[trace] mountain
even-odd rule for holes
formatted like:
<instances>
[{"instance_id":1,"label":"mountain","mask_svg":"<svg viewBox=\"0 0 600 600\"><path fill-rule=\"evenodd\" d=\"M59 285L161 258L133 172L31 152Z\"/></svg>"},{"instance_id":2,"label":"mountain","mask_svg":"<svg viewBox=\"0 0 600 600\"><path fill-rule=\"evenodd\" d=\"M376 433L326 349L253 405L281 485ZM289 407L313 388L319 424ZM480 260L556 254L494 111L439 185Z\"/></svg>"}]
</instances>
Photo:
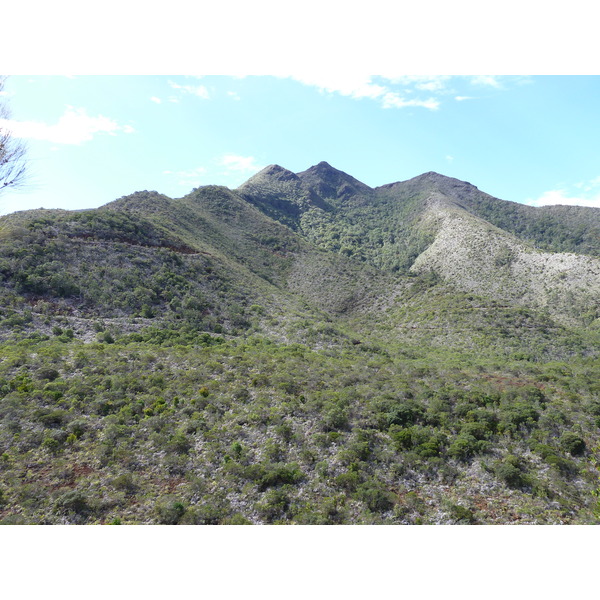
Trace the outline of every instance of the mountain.
<instances>
[{"instance_id":1,"label":"mountain","mask_svg":"<svg viewBox=\"0 0 600 600\"><path fill-rule=\"evenodd\" d=\"M297 174L277 165L268 166L235 190L205 185L178 199L151 191L136 192L94 210L28 210L0 218L0 470L0 523L48 523L151 522L170 523L507 523L596 522L594 450L599 440L600 256L600 209L577 207L530 207L492 197L471 184L432 172L374 189L323 161Z\"/></svg>"}]
</instances>

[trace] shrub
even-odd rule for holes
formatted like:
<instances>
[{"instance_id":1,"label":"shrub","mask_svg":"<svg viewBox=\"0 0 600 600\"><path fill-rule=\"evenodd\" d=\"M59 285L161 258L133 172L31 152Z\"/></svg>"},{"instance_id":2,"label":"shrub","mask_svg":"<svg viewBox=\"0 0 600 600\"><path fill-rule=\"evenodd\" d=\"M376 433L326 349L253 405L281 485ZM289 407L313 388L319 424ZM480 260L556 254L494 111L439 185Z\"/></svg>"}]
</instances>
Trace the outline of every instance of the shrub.
<instances>
[{"instance_id":1,"label":"shrub","mask_svg":"<svg viewBox=\"0 0 600 600\"><path fill-rule=\"evenodd\" d=\"M173 525L178 524L186 511L184 504L181 501L169 496L166 496L159 501L155 507L157 518L160 524Z\"/></svg>"},{"instance_id":2,"label":"shrub","mask_svg":"<svg viewBox=\"0 0 600 600\"><path fill-rule=\"evenodd\" d=\"M465 460L471 457L479 451L480 447L477 439L473 435L460 433L455 439L448 448L448 455L461 460Z\"/></svg>"},{"instance_id":3,"label":"shrub","mask_svg":"<svg viewBox=\"0 0 600 600\"><path fill-rule=\"evenodd\" d=\"M57 498L56 503L57 508L65 512L75 513L84 516L91 512L91 507L88 501L88 499L84 492L75 489L66 492Z\"/></svg>"},{"instance_id":4,"label":"shrub","mask_svg":"<svg viewBox=\"0 0 600 600\"><path fill-rule=\"evenodd\" d=\"M413 424L424 415L424 410L419 406L412 403L405 402L396 405L391 408L386 415L387 426L396 425L405 426Z\"/></svg>"},{"instance_id":5,"label":"shrub","mask_svg":"<svg viewBox=\"0 0 600 600\"><path fill-rule=\"evenodd\" d=\"M448 507L450 514L451 518L458 523L471 524L476 522L475 516L472 511L468 508L463 506L450 503Z\"/></svg>"},{"instance_id":6,"label":"shrub","mask_svg":"<svg viewBox=\"0 0 600 600\"><path fill-rule=\"evenodd\" d=\"M53 437L49 436L44 438L42 442L42 447L52 453L55 453L59 451L61 446L60 441Z\"/></svg>"},{"instance_id":7,"label":"shrub","mask_svg":"<svg viewBox=\"0 0 600 600\"><path fill-rule=\"evenodd\" d=\"M33 415L34 419L38 421L46 427L52 427L61 425L67 422L68 418L68 414L66 411L59 409L39 409Z\"/></svg>"},{"instance_id":8,"label":"shrub","mask_svg":"<svg viewBox=\"0 0 600 600\"><path fill-rule=\"evenodd\" d=\"M574 456L581 455L583 454L586 448L586 444L584 440L578 435L572 432L565 432L560 439L560 444L563 449L564 450Z\"/></svg>"},{"instance_id":9,"label":"shrub","mask_svg":"<svg viewBox=\"0 0 600 600\"><path fill-rule=\"evenodd\" d=\"M379 482L375 480L371 480L360 486L354 496L365 503L370 511L375 512L385 512L393 508L395 501L395 496L390 492Z\"/></svg>"},{"instance_id":10,"label":"shrub","mask_svg":"<svg viewBox=\"0 0 600 600\"><path fill-rule=\"evenodd\" d=\"M358 472L354 470L348 470L348 471L337 476L336 476L334 481L335 485L344 489L351 492L355 491L358 487L360 483L360 476Z\"/></svg>"},{"instance_id":11,"label":"shrub","mask_svg":"<svg viewBox=\"0 0 600 600\"><path fill-rule=\"evenodd\" d=\"M301 471L296 463L290 464L275 464L266 466L259 480L259 488L263 490L270 487L287 484L295 484L304 479L304 473Z\"/></svg>"},{"instance_id":12,"label":"shrub","mask_svg":"<svg viewBox=\"0 0 600 600\"><path fill-rule=\"evenodd\" d=\"M531 428L539 418L540 414L534 407L527 403L518 401L503 410L501 414L501 421L499 425L499 429L504 430L511 430L513 431L520 426L523 425L528 428Z\"/></svg>"},{"instance_id":13,"label":"shrub","mask_svg":"<svg viewBox=\"0 0 600 600\"><path fill-rule=\"evenodd\" d=\"M250 525L253 523L238 512L232 516L221 521L221 524L226 525Z\"/></svg>"},{"instance_id":14,"label":"shrub","mask_svg":"<svg viewBox=\"0 0 600 600\"><path fill-rule=\"evenodd\" d=\"M324 413L320 423L322 431L327 432L347 429L349 424L349 417L347 408L338 406L330 406Z\"/></svg>"},{"instance_id":15,"label":"shrub","mask_svg":"<svg viewBox=\"0 0 600 600\"><path fill-rule=\"evenodd\" d=\"M285 489L272 489L267 492L264 497L262 502L256 506L260 516L268 522L272 522L278 519L283 519L290 506L291 501L289 495Z\"/></svg>"},{"instance_id":16,"label":"shrub","mask_svg":"<svg viewBox=\"0 0 600 600\"><path fill-rule=\"evenodd\" d=\"M501 461L496 462L494 466L494 471L497 477L505 483L509 488L517 489L525 487L530 482L525 472L522 464L519 458L513 455L508 455Z\"/></svg>"},{"instance_id":17,"label":"shrub","mask_svg":"<svg viewBox=\"0 0 600 600\"><path fill-rule=\"evenodd\" d=\"M210 502L199 504L187 509L177 523L184 525L216 525L221 524L226 517L227 513L225 509L217 505Z\"/></svg>"},{"instance_id":18,"label":"shrub","mask_svg":"<svg viewBox=\"0 0 600 600\"><path fill-rule=\"evenodd\" d=\"M168 448L173 451L179 454L187 454L192 446L190 441L183 431L177 431L171 439L168 444Z\"/></svg>"},{"instance_id":19,"label":"shrub","mask_svg":"<svg viewBox=\"0 0 600 600\"><path fill-rule=\"evenodd\" d=\"M37 377L40 379L44 379L50 381L54 381L59 377L59 373L56 369L48 367L43 367L37 370Z\"/></svg>"},{"instance_id":20,"label":"shrub","mask_svg":"<svg viewBox=\"0 0 600 600\"><path fill-rule=\"evenodd\" d=\"M137 487L134 481L131 473L124 473L112 479L112 485L118 490L124 491L127 494L132 494L136 491Z\"/></svg>"}]
</instances>

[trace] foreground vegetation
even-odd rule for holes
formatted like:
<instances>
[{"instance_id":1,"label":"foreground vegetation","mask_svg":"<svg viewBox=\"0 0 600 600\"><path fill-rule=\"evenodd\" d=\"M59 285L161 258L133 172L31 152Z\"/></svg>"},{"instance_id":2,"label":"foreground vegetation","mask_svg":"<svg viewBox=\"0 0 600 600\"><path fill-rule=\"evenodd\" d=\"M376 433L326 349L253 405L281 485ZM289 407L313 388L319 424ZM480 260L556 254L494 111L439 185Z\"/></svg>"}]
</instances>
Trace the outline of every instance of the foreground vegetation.
<instances>
[{"instance_id":1,"label":"foreground vegetation","mask_svg":"<svg viewBox=\"0 0 600 600\"><path fill-rule=\"evenodd\" d=\"M53 336L29 336L3 343L0 370L1 415L0 512L3 523L316 523L595 523L598 474L594 464L600 421L598 358L547 362L477 360L453 351L428 351L409 346L382 349L348 341L318 351L303 343L278 344L257 334L231 339L202 333L188 342L149 343L129 334L86 344L57 330Z\"/></svg>"}]
</instances>

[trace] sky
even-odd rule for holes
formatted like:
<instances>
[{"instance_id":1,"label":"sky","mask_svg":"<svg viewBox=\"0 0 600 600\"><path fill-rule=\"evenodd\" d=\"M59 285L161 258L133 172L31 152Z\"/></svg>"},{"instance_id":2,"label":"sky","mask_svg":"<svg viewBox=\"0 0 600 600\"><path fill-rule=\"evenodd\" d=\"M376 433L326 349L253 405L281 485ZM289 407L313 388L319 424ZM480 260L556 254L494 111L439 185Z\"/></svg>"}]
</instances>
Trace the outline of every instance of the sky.
<instances>
[{"instance_id":1,"label":"sky","mask_svg":"<svg viewBox=\"0 0 600 600\"><path fill-rule=\"evenodd\" d=\"M38 207L76 209L97 207L138 190L155 190L177 199L200 185L217 184L235 188L268 164L278 164L297 173L323 160L373 187L410 178L431 170L469 182L495 197L536 206L547 204L575 204L600 207L600 121L598 114L600 76L591 75L494 76L490 75L396 75L376 76L330 70L289 75L14 75L7 78L1 101L11 108L11 119L0 123L28 144L29 177L23 189L0 194L0 214Z\"/></svg>"}]
</instances>

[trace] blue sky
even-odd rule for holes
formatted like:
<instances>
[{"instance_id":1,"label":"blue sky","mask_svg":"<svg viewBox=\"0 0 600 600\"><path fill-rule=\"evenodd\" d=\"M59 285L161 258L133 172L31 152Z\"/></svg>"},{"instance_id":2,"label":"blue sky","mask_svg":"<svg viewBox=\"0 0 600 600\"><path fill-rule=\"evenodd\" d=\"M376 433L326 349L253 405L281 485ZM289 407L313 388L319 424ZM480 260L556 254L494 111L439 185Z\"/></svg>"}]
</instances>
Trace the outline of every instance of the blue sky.
<instances>
[{"instance_id":1,"label":"blue sky","mask_svg":"<svg viewBox=\"0 0 600 600\"><path fill-rule=\"evenodd\" d=\"M537 205L558 203L600 206L600 120L597 113L600 96L600 76L363 76L351 74L317 74L287 77L265 76L9 76L2 101L10 103L12 119L1 123L27 142L31 176L25 189L0 195L0 213L37 207L74 209L96 207L137 190L154 190L179 198L196 187L210 183L236 187L263 167L275 163L297 172L324 160L371 186L407 179L430 170L468 181L498 198Z\"/></svg>"}]
</instances>

